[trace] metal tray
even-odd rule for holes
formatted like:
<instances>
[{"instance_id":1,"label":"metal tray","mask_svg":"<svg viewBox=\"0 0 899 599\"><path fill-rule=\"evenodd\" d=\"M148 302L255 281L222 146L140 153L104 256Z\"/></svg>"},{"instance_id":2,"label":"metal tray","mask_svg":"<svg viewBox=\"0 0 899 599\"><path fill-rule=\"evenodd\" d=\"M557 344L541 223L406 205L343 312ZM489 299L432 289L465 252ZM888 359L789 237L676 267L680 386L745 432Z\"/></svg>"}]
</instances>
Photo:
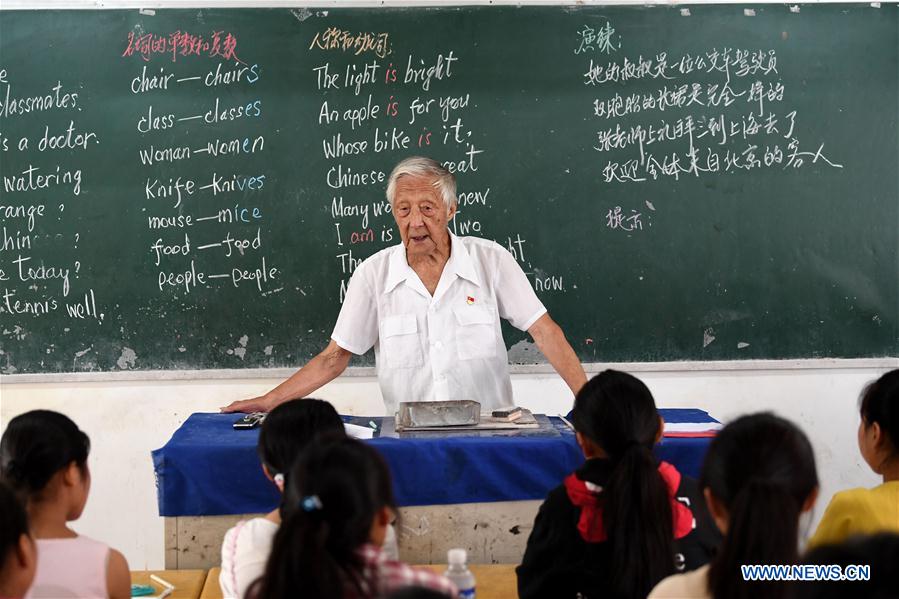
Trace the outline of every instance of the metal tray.
<instances>
[{"instance_id":1,"label":"metal tray","mask_svg":"<svg viewBox=\"0 0 899 599\"><path fill-rule=\"evenodd\" d=\"M423 428L469 426L477 425L480 421L480 403L468 400L459 400L456 401L400 402L396 416L396 430L413 430Z\"/></svg>"}]
</instances>

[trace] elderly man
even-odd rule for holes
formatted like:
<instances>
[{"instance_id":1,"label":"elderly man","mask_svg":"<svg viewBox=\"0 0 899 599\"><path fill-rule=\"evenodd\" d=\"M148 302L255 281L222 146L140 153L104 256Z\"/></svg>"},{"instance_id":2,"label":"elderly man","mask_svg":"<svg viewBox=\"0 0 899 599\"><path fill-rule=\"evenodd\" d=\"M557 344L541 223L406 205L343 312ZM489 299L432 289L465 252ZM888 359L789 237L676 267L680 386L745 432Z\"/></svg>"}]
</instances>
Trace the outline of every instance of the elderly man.
<instances>
[{"instance_id":1,"label":"elderly man","mask_svg":"<svg viewBox=\"0 0 899 599\"><path fill-rule=\"evenodd\" d=\"M354 272L328 346L291 377L263 396L232 403L222 411L269 411L281 402L309 395L344 371L352 354L363 354L374 346L379 381L388 414L393 414L400 401L475 400L486 410L514 406L506 348L501 334L500 317L530 334L541 351L575 394L586 381L585 372L559 326L552 320L512 255L494 242L472 237L456 237L447 228L457 209L455 176L430 158L414 157L399 162L388 179L387 195L403 243L378 252L363 262Z\"/></svg>"}]
</instances>

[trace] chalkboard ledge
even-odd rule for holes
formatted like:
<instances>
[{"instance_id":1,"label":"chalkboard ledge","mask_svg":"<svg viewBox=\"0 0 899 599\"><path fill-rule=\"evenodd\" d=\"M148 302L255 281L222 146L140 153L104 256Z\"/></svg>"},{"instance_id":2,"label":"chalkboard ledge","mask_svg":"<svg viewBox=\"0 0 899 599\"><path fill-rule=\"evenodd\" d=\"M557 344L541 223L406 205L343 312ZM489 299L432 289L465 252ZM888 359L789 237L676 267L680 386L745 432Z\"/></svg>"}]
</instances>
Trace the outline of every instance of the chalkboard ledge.
<instances>
[{"instance_id":1,"label":"chalkboard ledge","mask_svg":"<svg viewBox=\"0 0 899 599\"><path fill-rule=\"evenodd\" d=\"M860 369L886 369L899 368L899 357L836 359L757 360L647 362L585 363L584 367L589 376L609 367L635 373L646 372L695 372L821 370ZM167 371L163 370L100 372L58 373L0 375L0 385L40 383L156 381L165 382L205 380L266 379L281 380L296 372L294 368L262 368L258 369L223 369ZM545 364L510 364L509 369L512 375L541 375L556 376L551 365ZM376 378L376 372L374 367L350 367L343 373L342 378Z\"/></svg>"}]
</instances>

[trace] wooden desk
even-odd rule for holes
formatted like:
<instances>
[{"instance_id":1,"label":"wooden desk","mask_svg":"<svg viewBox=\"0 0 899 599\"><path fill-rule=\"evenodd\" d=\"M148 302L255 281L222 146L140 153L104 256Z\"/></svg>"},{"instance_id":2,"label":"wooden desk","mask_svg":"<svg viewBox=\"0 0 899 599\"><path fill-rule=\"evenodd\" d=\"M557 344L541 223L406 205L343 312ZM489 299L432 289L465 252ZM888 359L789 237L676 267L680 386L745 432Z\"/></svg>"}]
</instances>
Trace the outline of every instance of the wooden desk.
<instances>
[{"instance_id":1,"label":"wooden desk","mask_svg":"<svg viewBox=\"0 0 899 599\"><path fill-rule=\"evenodd\" d=\"M486 565L473 564L469 566L476 579L477 599L513 599L517 597L517 581L515 573L515 565L510 564ZM200 599L224 599L218 582L219 578L220 568L211 568L207 576L205 584L200 595ZM426 565L426 567L440 574L446 570L446 565Z\"/></svg>"},{"instance_id":2,"label":"wooden desk","mask_svg":"<svg viewBox=\"0 0 899 599\"><path fill-rule=\"evenodd\" d=\"M199 569L193 570L172 570L150 571L131 571L131 578L132 584L152 585L158 593L163 589L160 585L150 580L149 576L153 574L175 586L173 593L168 596L172 599L198 599L206 579L206 571Z\"/></svg>"},{"instance_id":3,"label":"wooden desk","mask_svg":"<svg viewBox=\"0 0 899 599\"><path fill-rule=\"evenodd\" d=\"M206 577L205 582L202 588L202 592L199 596L200 599L223 599L223 594L219 582L221 567L216 567L210 569Z\"/></svg>"},{"instance_id":4,"label":"wooden desk","mask_svg":"<svg viewBox=\"0 0 899 599\"><path fill-rule=\"evenodd\" d=\"M475 577L476 583L476 595L478 599L514 599L518 597L517 590L517 578L515 572L516 564L469 564L469 568ZM424 566L440 574L444 573L447 566L440 563Z\"/></svg>"}]
</instances>

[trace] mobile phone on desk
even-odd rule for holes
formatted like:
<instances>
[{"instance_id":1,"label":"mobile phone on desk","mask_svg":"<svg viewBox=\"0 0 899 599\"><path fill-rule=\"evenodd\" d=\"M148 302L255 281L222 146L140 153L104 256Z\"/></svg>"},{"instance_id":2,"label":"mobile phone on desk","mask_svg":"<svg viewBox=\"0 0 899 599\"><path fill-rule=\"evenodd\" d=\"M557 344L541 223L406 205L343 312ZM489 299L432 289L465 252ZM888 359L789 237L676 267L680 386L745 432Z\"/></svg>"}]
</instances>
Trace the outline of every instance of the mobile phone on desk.
<instances>
[{"instance_id":1,"label":"mobile phone on desk","mask_svg":"<svg viewBox=\"0 0 899 599\"><path fill-rule=\"evenodd\" d=\"M253 412L255 413L246 414L237 420L232 425L234 429L253 429L260 425L265 418L266 413L262 412Z\"/></svg>"}]
</instances>

